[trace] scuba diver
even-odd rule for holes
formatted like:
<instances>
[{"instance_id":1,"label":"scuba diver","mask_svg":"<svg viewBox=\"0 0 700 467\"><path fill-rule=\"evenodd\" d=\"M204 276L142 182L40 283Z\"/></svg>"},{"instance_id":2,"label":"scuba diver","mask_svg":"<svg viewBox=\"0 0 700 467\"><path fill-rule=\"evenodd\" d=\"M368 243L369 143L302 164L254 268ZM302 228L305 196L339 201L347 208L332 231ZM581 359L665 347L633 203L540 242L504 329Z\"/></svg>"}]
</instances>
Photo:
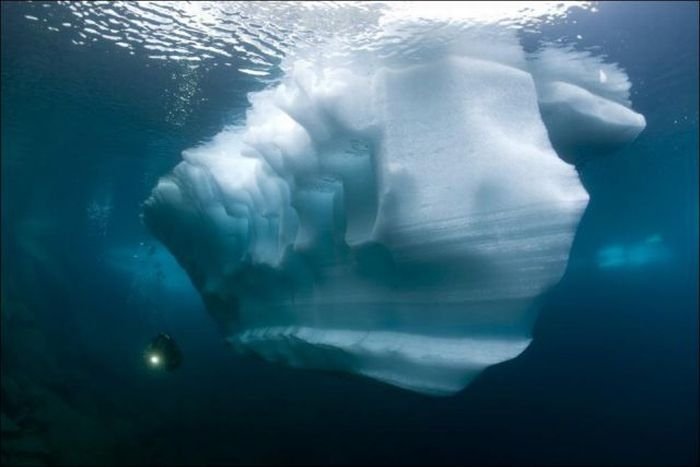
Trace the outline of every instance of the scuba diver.
<instances>
[{"instance_id":1,"label":"scuba diver","mask_svg":"<svg viewBox=\"0 0 700 467\"><path fill-rule=\"evenodd\" d=\"M144 353L144 358L148 366L153 369L158 370L162 369L168 371L172 371L180 367L182 363L182 353L172 337L165 333L160 333L151 340Z\"/></svg>"}]
</instances>

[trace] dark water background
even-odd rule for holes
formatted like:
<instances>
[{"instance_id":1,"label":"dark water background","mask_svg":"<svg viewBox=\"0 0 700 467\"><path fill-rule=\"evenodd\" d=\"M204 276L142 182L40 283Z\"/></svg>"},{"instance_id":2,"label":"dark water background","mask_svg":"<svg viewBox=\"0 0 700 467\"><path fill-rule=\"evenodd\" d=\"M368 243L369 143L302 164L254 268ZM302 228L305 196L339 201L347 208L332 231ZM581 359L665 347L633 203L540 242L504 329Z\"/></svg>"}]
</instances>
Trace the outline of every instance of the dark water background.
<instances>
[{"instance_id":1,"label":"dark water background","mask_svg":"<svg viewBox=\"0 0 700 467\"><path fill-rule=\"evenodd\" d=\"M647 117L648 127L637 141L623 151L588 163L580 173L592 199L579 227L565 278L546 295L531 347L519 358L490 368L474 384L453 398L429 398L356 377L278 367L236 357L225 345L193 289L139 221L140 206L159 177L177 164L181 151L217 133L224 125L244 116L247 93L263 88L265 83L222 66L202 66L194 71L178 62L150 60L101 41L77 48L64 33L47 29L47 22L26 20L27 14L59 24L69 16L64 5L2 2L2 462L61 463L394 463L698 463L698 2L601 2L597 15L573 12L566 23L544 26L537 38L523 38L528 48L542 40L581 35L580 47L595 45L631 75L633 107ZM173 374L153 374L143 367L141 352L149 339L162 330L176 337L185 354L185 366ZM114 247L129 248L114 260ZM115 260L128 272L113 268Z\"/></svg>"}]
</instances>

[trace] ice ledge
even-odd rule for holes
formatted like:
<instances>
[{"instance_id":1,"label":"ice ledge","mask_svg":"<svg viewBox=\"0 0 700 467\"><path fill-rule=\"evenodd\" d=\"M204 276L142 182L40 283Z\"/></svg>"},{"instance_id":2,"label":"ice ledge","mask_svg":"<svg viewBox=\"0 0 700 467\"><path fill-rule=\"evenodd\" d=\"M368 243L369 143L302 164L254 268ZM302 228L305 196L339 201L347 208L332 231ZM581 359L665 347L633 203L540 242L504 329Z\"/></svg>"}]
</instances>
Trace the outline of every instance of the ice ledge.
<instances>
[{"instance_id":1,"label":"ice ledge","mask_svg":"<svg viewBox=\"0 0 700 467\"><path fill-rule=\"evenodd\" d=\"M280 362L296 367L349 371L406 389L434 396L449 396L465 388L482 370L491 365L514 358L524 351L530 343L530 338L464 337L438 337L396 332L314 328L295 326L250 329L226 339L241 352L251 352L270 362Z\"/></svg>"}]
</instances>

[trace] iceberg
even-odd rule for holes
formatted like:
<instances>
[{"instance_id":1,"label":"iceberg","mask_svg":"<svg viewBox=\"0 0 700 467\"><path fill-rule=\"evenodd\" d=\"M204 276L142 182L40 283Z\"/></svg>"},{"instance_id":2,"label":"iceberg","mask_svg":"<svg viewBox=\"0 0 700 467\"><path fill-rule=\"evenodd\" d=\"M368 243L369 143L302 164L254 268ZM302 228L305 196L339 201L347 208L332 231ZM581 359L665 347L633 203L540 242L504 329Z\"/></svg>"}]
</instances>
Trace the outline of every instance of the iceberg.
<instances>
[{"instance_id":1,"label":"iceberg","mask_svg":"<svg viewBox=\"0 0 700 467\"><path fill-rule=\"evenodd\" d=\"M376 52L369 66L366 55L339 64L329 60L289 59L284 76L276 86L249 95L250 105L244 124L225 128L211 140L183 152L183 161L169 174L161 178L144 204L144 222L184 268L234 350L291 366L344 371L429 395L450 395L463 389L486 367L513 358L528 347L541 293L558 282L565 270L575 230L589 199L574 165L586 157L633 140L644 126L644 118L629 108L629 80L622 70L588 55L551 48L528 56L512 35L503 39L436 49L419 57L385 58Z\"/></svg>"}]
</instances>

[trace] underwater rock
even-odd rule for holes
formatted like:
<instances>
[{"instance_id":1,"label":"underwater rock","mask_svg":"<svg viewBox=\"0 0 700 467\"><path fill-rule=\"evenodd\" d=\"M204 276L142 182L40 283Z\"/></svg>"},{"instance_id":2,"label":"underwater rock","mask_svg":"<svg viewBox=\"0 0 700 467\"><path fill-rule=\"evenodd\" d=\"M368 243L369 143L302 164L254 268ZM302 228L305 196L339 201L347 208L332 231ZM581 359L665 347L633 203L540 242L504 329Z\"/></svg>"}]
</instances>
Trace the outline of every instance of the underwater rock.
<instances>
[{"instance_id":1,"label":"underwater rock","mask_svg":"<svg viewBox=\"0 0 700 467\"><path fill-rule=\"evenodd\" d=\"M33 396L36 401L36 406L32 414L42 425L41 435L44 436L47 453L55 463L67 465L102 464L108 464L110 457L115 451L115 434L109 430L113 422L111 418L105 419L104 415L89 407L84 400L81 405L73 406L56 392L45 386L34 386L32 390Z\"/></svg>"},{"instance_id":2,"label":"underwater rock","mask_svg":"<svg viewBox=\"0 0 700 467\"><path fill-rule=\"evenodd\" d=\"M251 95L245 125L225 129L209 142L183 152L183 161L157 184L144 206L144 221L186 271L235 349L298 367L344 370L425 394L450 395L462 389L486 367L517 356L528 346L539 295L563 276L575 230L589 199L574 168L561 159L570 160L571 138L551 137L565 132L542 117L550 102L587 124L584 138L621 141L632 137L627 128L615 128L613 115L622 105L609 100L620 95L619 75L605 68L613 79L594 85L597 96L569 77L570 67L553 66L572 57L568 53L531 62L513 35L445 51L420 61L395 59L368 68L360 58L354 66L295 61L279 85ZM605 111L601 116L590 109L591 98Z\"/></svg>"},{"instance_id":3,"label":"underwater rock","mask_svg":"<svg viewBox=\"0 0 700 467\"><path fill-rule=\"evenodd\" d=\"M4 413L0 413L0 429L3 434L8 434L16 433L20 431L20 427L11 419Z\"/></svg>"},{"instance_id":4,"label":"underwater rock","mask_svg":"<svg viewBox=\"0 0 700 467\"><path fill-rule=\"evenodd\" d=\"M25 434L18 437L3 437L2 442L2 461L3 465L50 465L50 453L44 440L38 434Z\"/></svg>"},{"instance_id":5,"label":"underwater rock","mask_svg":"<svg viewBox=\"0 0 700 467\"><path fill-rule=\"evenodd\" d=\"M9 375L7 371L3 368L3 375L0 379L1 383L1 391L3 410L8 412L10 415L14 416L22 404L25 395L23 393L21 389L13 377Z\"/></svg>"},{"instance_id":6,"label":"underwater rock","mask_svg":"<svg viewBox=\"0 0 700 467\"><path fill-rule=\"evenodd\" d=\"M6 452L14 454L24 454L33 455L38 457L48 455L48 450L44 441L38 435L28 435L13 439L3 439L3 448Z\"/></svg>"}]
</instances>

